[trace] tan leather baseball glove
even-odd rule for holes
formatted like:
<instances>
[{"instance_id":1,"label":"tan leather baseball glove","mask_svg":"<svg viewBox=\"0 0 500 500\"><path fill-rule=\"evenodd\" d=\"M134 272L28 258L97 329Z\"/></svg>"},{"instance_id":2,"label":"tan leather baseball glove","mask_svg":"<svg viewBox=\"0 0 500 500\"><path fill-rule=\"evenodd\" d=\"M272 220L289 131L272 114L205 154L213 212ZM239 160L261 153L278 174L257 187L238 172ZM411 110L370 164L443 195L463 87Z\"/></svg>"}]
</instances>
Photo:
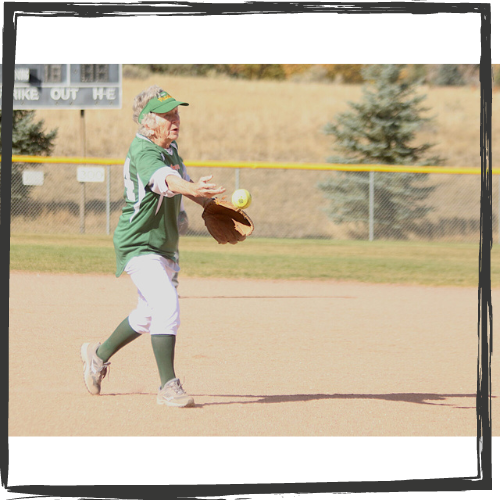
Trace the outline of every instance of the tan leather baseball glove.
<instances>
[{"instance_id":1,"label":"tan leather baseball glove","mask_svg":"<svg viewBox=\"0 0 500 500\"><path fill-rule=\"evenodd\" d=\"M205 224L209 232L219 244L227 244L225 243L235 244L246 239L254 230L254 225L252 221L244 211L235 207L231 203L215 198L206 205L202 214Z\"/></svg>"}]
</instances>

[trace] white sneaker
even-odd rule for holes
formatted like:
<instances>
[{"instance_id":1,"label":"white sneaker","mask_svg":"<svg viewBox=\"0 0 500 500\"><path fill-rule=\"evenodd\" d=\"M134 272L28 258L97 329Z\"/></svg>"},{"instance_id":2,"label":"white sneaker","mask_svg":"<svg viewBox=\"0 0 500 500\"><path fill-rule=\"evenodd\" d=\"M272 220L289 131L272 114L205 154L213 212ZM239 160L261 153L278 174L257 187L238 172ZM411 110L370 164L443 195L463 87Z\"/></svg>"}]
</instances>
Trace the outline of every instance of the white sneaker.
<instances>
[{"instance_id":1,"label":"white sneaker","mask_svg":"<svg viewBox=\"0 0 500 500\"><path fill-rule=\"evenodd\" d=\"M100 394L101 388L101 382L107 373L107 368L110 364L110 362L105 363L97 356L96 352L101 343L90 344L92 343L84 343L81 348L81 357L84 363L84 378L85 384L90 394L95 395Z\"/></svg>"},{"instance_id":2,"label":"white sneaker","mask_svg":"<svg viewBox=\"0 0 500 500\"><path fill-rule=\"evenodd\" d=\"M184 391L178 378L174 378L165 384L164 387L159 390L157 397L157 404L164 404L168 406L183 407L187 407L194 406L194 399L190 396Z\"/></svg>"}]
</instances>

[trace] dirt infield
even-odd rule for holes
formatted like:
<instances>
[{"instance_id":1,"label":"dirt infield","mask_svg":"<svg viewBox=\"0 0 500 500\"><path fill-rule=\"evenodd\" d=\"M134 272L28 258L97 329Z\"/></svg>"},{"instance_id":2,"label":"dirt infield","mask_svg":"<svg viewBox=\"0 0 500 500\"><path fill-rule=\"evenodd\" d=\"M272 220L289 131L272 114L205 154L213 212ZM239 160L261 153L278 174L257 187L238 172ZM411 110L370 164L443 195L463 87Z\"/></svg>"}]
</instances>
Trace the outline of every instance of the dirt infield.
<instances>
[{"instance_id":1,"label":"dirt infield","mask_svg":"<svg viewBox=\"0 0 500 500\"><path fill-rule=\"evenodd\" d=\"M113 356L110 375L104 379L102 395L91 397L83 383L80 345L86 341L103 341L136 304L135 289L128 277L11 273L10 280L9 359L10 365L9 436L476 436L477 328L477 289L357 284L326 281L314 282L196 279L181 277L181 322L176 353L176 371L187 391L195 397L196 407L185 409L169 408L155 404L159 379L149 338L145 335ZM492 365L493 391L500 386L498 371ZM492 414L500 413L498 400L493 392ZM500 290L493 290L493 304L498 303Z\"/></svg>"}]
</instances>

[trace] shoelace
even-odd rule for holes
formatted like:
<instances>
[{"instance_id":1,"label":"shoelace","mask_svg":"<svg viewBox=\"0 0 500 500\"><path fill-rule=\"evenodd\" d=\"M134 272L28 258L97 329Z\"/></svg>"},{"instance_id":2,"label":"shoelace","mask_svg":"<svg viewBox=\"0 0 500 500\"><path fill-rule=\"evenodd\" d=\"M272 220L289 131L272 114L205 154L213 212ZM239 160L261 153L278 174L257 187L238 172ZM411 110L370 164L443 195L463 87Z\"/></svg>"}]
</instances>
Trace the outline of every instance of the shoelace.
<instances>
[{"instance_id":1,"label":"shoelace","mask_svg":"<svg viewBox=\"0 0 500 500\"><path fill-rule=\"evenodd\" d=\"M93 360L92 365L92 371L97 375L99 375L101 380L105 378L109 369L109 375L110 373L110 366L111 362L107 362L102 364L102 365L99 369L97 365Z\"/></svg>"},{"instance_id":2,"label":"shoelace","mask_svg":"<svg viewBox=\"0 0 500 500\"><path fill-rule=\"evenodd\" d=\"M179 380L174 384L172 386L173 390L178 394L185 394L185 392L182 387L180 382Z\"/></svg>"},{"instance_id":3,"label":"shoelace","mask_svg":"<svg viewBox=\"0 0 500 500\"><path fill-rule=\"evenodd\" d=\"M107 376L105 375L108 375L110 379L110 374L111 370L110 365L112 363L108 362L103 364L102 372L102 376L101 380Z\"/></svg>"}]
</instances>

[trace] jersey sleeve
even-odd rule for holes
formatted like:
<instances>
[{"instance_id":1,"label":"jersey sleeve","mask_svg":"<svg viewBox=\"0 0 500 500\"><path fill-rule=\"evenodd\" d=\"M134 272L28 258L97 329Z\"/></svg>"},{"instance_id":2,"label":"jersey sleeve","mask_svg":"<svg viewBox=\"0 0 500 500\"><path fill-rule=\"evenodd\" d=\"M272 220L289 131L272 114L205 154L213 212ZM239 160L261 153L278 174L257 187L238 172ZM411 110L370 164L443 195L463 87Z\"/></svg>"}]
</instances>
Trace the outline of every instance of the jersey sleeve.
<instances>
[{"instance_id":1,"label":"jersey sleeve","mask_svg":"<svg viewBox=\"0 0 500 500\"><path fill-rule=\"evenodd\" d=\"M138 176L140 177L140 180L144 186L148 185L156 171L166 167L166 163L162 157L161 153L153 149L143 148L142 150L137 152L133 160L136 166Z\"/></svg>"},{"instance_id":2,"label":"jersey sleeve","mask_svg":"<svg viewBox=\"0 0 500 500\"><path fill-rule=\"evenodd\" d=\"M148 186L151 191L164 197L171 198L176 194L169 189L165 178L171 174L188 181L191 179L187 175L185 166L182 161L177 152L177 146L174 142L175 154L162 150L158 147L151 144L149 140L143 140L143 142L139 142L135 152L133 160L136 166L137 173L143 186Z\"/></svg>"},{"instance_id":3,"label":"jersey sleeve","mask_svg":"<svg viewBox=\"0 0 500 500\"><path fill-rule=\"evenodd\" d=\"M169 198L173 197L176 193L172 192L168 187L166 180L167 175L174 175L177 177L182 178L178 171L170 167L164 166L163 167L155 171L152 176L149 183L150 189L155 193Z\"/></svg>"}]
</instances>

